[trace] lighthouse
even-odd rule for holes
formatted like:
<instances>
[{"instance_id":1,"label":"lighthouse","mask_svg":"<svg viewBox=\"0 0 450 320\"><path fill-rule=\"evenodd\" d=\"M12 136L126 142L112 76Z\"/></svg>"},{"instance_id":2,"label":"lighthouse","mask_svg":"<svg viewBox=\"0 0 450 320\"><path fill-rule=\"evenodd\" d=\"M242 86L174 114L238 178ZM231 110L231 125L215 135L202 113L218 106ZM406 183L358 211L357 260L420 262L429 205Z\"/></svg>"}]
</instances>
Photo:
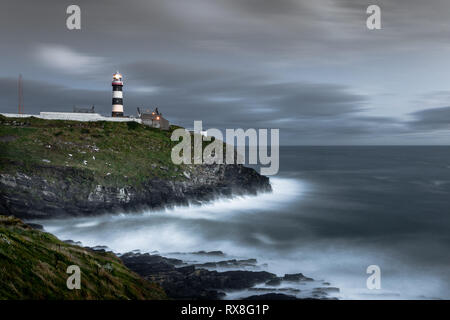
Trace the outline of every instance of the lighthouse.
<instances>
[{"instance_id":1,"label":"lighthouse","mask_svg":"<svg viewBox=\"0 0 450 320\"><path fill-rule=\"evenodd\" d=\"M113 90L112 103L112 117L123 117L123 90L122 92L123 84L122 75L118 72L116 72L113 76L112 86Z\"/></svg>"}]
</instances>

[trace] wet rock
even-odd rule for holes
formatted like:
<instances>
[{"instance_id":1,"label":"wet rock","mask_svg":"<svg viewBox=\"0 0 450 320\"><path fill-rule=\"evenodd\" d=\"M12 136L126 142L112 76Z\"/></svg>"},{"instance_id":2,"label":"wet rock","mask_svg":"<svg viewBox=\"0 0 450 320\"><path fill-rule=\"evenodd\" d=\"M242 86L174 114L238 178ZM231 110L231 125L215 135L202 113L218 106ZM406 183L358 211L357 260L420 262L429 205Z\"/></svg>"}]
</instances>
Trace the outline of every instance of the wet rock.
<instances>
[{"instance_id":1,"label":"wet rock","mask_svg":"<svg viewBox=\"0 0 450 320\"><path fill-rule=\"evenodd\" d=\"M178 259L167 258L157 255L151 255L147 253L143 254L130 252L120 256L120 257L127 267L139 274L144 275L167 271L172 271L176 269L175 266L183 264L183 261Z\"/></svg>"},{"instance_id":2,"label":"wet rock","mask_svg":"<svg viewBox=\"0 0 450 320\"><path fill-rule=\"evenodd\" d=\"M224 290L235 290L246 289L260 283L264 283L271 279L276 278L276 275L268 272L262 271L257 272L240 270L234 271L219 272L198 268L193 265L187 266L181 266L183 262L177 259L172 259L148 254L130 253L126 253L120 257L126 266L148 280L160 284L165 290L169 297L179 299L218 299L224 296Z\"/></svg>"},{"instance_id":3,"label":"wet rock","mask_svg":"<svg viewBox=\"0 0 450 320\"><path fill-rule=\"evenodd\" d=\"M215 256L225 256L225 254L221 251L208 251L210 252L202 251L198 251L196 252L191 252L191 254L198 255Z\"/></svg>"},{"instance_id":4,"label":"wet rock","mask_svg":"<svg viewBox=\"0 0 450 320\"><path fill-rule=\"evenodd\" d=\"M322 287L318 288L314 288L313 290L313 293L317 293L327 295L325 294L332 293L339 293L340 291L340 289L335 287Z\"/></svg>"},{"instance_id":5,"label":"wet rock","mask_svg":"<svg viewBox=\"0 0 450 320\"><path fill-rule=\"evenodd\" d=\"M259 295L255 295L244 298L243 300L298 300L296 296L283 294L279 293L269 293L267 294Z\"/></svg>"},{"instance_id":6,"label":"wet rock","mask_svg":"<svg viewBox=\"0 0 450 320\"><path fill-rule=\"evenodd\" d=\"M151 208L158 208L175 205L185 205L190 203L210 201L220 197L225 197L271 191L271 186L267 177L259 175L255 170L239 165L205 165L189 167L189 179L174 180L157 178L146 181L139 185L103 185L98 182L104 180L104 174L100 177L92 171L75 167L68 167L54 166L49 163L44 165L36 165L33 169L34 173L27 176L19 172L15 174L0 174L0 211L8 215L12 215L24 219L34 219L43 218L96 215L108 212L135 212ZM220 255L220 251L201 254Z\"/></svg>"},{"instance_id":7,"label":"wet rock","mask_svg":"<svg viewBox=\"0 0 450 320\"><path fill-rule=\"evenodd\" d=\"M184 274L189 274L194 272L195 270L195 266L191 265L183 267L179 267L175 270L177 271Z\"/></svg>"},{"instance_id":8,"label":"wet rock","mask_svg":"<svg viewBox=\"0 0 450 320\"><path fill-rule=\"evenodd\" d=\"M250 291L263 292L285 292L298 293L302 291L300 289L290 288L270 288L262 287L264 288L257 287L255 288L251 288L247 289Z\"/></svg>"},{"instance_id":9,"label":"wet rock","mask_svg":"<svg viewBox=\"0 0 450 320\"><path fill-rule=\"evenodd\" d=\"M296 281L294 282L303 281L315 281L311 278L305 277L302 273L299 273L295 274L285 274L283 278L281 278L285 281Z\"/></svg>"},{"instance_id":10,"label":"wet rock","mask_svg":"<svg viewBox=\"0 0 450 320\"><path fill-rule=\"evenodd\" d=\"M97 246L89 248L93 250L93 251L106 252L112 252L112 251L109 247L105 246Z\"/></svg>"},{"instance_id":11,"label":"wet rock","mask_svg":"<svg viewBox=\"0 0 450 320\"><path fill-rule=\"evenodd\" d=\"M212 268L216 268L221 267L225 268L238 267L255 267L258 260L254 259L250 259L240 260L233 259L231 260L227 260L215 262L208 262L200 264L195 264L195 266L199 267Z\"/></svg>"},{"instance_id":12,"label":"wet rock","mask_svg":"<svg viewBox=\"0 0 450 320\"><path fill-rule=\"evenodd\" d=\"M279 286L281 283L282 278L277 277L277 278L272 279L266 282L266 285L271 286Z\"/></svg>"}]
</instances>

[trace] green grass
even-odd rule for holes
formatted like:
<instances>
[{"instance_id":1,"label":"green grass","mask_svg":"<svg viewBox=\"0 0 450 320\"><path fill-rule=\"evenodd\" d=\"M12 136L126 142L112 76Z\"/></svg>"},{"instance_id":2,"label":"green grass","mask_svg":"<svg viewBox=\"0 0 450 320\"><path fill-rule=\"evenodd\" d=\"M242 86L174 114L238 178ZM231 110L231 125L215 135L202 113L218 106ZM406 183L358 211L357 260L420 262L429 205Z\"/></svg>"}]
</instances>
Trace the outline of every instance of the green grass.
<instances>
[{"instance_id":1,"label":"green grass","mask_svg":"<svg viewBox=\"0 0 450 320\"><path fill-rule=\"evenodd\" d=\"M0 299L75 299L168 299L160 287L145 280L125 267L119 258L111 253L103 253L94 251L62 242L51 234L32 229L16 218L12 217L0 216ZM78 265L81 270L81 290L69 290L65 284L69 276L66 271L69 265Z\"/></svg>"},{"instance_id":2,"label":"green grass","mask_svg":"<svg viewBox=\"0 0 450 320\"><path fill-rule=\"evenodd\" d=\"M31 174L44 172L43 167L69 167L92 173L96 183L104 185L130 184L137 185L151 179L184 179L181 167L173 164L170 157L172 147L177 143L170 140L171 131L163 131L133 122L84 122L53 120L46 120L35 118L7 118L0 115L0 172L7 173L14 173L18 171ZM178 127L173 126L172 130Z\"/></svg>"}]
</instances>

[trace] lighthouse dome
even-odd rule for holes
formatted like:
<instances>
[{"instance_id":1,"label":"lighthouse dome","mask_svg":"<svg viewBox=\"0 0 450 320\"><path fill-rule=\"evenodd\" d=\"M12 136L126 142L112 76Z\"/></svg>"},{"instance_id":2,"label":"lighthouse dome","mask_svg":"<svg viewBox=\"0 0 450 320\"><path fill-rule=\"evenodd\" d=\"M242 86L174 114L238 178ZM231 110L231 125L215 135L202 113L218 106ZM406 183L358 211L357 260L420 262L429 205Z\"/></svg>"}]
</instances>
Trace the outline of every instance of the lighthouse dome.
<instances>
[{"instance_id":1,"label":"lighthouse dome","mask_svg":"<svg viewBox=\"0 0 450 320\"><path fill-rule=\"evenodd\" d=\"M121 74L118 72L117 72L113 75L113 79L112 83L113 87L115 85L123 85L122 74Z\"/></svg>"}]
</instances>

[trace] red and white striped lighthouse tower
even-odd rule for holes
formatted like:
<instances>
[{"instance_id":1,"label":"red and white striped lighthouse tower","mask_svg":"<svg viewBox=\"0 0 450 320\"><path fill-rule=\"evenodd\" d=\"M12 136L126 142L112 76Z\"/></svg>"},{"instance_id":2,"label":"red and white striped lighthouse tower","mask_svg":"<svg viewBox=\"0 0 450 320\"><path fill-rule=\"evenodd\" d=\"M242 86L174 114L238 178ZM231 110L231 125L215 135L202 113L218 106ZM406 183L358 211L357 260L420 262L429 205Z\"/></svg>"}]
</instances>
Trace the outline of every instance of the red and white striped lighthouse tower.
<instances>
[{"instance_id":1,"label":"red and white striped lighthouse tower","mask_svg":"<svg viewBox=\"0 0 450 320\"><path fill-rule=\"evenodd\" d=\"M112 88L113 86L112 108L112 117L123 117L124 113L123 112L123 90L122 92L123 84L122 75L118 72L117 72L113 75Z\"/></svg>"}]
</instances>

